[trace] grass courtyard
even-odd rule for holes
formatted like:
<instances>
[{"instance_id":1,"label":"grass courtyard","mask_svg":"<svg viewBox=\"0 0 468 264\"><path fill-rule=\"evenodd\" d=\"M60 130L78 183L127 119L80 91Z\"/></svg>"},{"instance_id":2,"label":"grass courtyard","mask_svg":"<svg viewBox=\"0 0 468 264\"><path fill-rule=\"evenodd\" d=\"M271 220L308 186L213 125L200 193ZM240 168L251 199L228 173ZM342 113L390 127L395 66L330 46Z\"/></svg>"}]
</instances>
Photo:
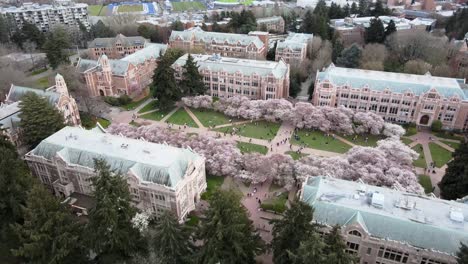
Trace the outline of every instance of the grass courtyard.
<instances>
[{"instance_id":1,"label":"grass courtyard","mask_svg":"<svg viewBox=\"0 0 468 264\"><path fill-rule=\"evenodd\" d=\"M126 110L132 110L136 108L142 104L148 99L151 97L148 95L141 99L134 101L131 102L125 105L120 106Z\"/></svg>"},{"instance_id":2,"label":"grass courtyard","mask_svg":"<svg viewBox=\"0 0 468 264\"><path fill-rule=\"evenodd\" d=\"M98 118L97 123L98 121L100 125L104 128L106 128L110 126L111 122L111 121L108 120L103 118Z\"/></svg>"},{"instance_id":3,"label":"grass courtyard","mask_svg":"<svg viewBox=\"0 0 468 264\"><path fill-rule=\"evenodd\" d=\"M206 10L206 6L202 3L193 1L195 2L171 2L172 6L174 11L178 11L178 12L182 11L195 10Z\"/></svg>"},{"instance_id":4,"label":"grass courtyard","mask_svg":"<svg viewBox=\"0 0 468 264\"><path fill-rule=\"evenodd\" d=\"M425 157L423 152L422 145L420 144L416 144L412 149L418 153L419 155L418 159L413 162L413 165L417 167L423 168L427 168L427 165Z\"/></svg>"},{"instance_id":5,"label":"grass courtyard","mask_svg":"<svg viewBox=\"0 0 468 264\"><path fill-rule=\"evenodd\" d=\"M308 154L300 153L295 152L297 151L287 151L286 154L291 156L293 159L294 160L298 160L306 156L308 156Z\"/></svg>"},{"instance_id":6,"label":"grass courtyard","mask_svg":"<svg viewBox=\"0 0 468 264\"><path fill-rule=\"evenodd\" d=\"M90 16L99 16L103 6L101 5L88 5L88 12Z\"/></svg>"},{"instance_id":7,"label":"grass courtyard","mask_svg":"<svg viewBox=\"0 0 468 264\"><path fill-rule=\"evenodd\" d=\"M429 176L425 175L418 175L418 180L420 184L424 189L425 193L427 194L431 193L433 188L431 180Z\"/></svg>"},{"instance_id":8,"label":"grass courtyard","mask_svg":"<svg viewBox=\"0 0 468 264\"><path fill-rule=\"evenodd\" d=\"M162 119L169 113L173 110L173 108L169 108L165 110L160 110L156 111L146 114L139 116L144 119L148 119L156 121L160 121Z\"/></svg>"},{"instance_id":9,"label":"grass courtyard","mask_svg":"<svg viewBox=\"0 0 468 264\"><path fill-rule=\"evenodd\" d=\"M341 136L350 142L357 145L364 146L368 146L373 147L377 146L377 141L385 138L385 136L377 135L360 135L357 134L353 135Z\"/></svg>"},{"instance_id":10,"label":"grass courtyard","mask_svg":"<svg viewBox=\"0 0 468 264\"><path fill-rule=\"evenodd\" d=\"M139 4L135 5L122 5L118 6L118 12L120 13L135 12L139 12L143 11L143 6L142 4Z\"/></svg>"},{"instance_id":11,"label":"grass courtyard","mask_svg":"<svg viewBox=\"0 0 468 264\"><path fill-rule=\"evenodd\" d=\"M225 177L221 177L217 176L207 175L206 177L207 187L206 191L201 195L201 199L206 200L207 200L212 196L214 192L220 188L224 181Z\"/></svg>"},{"instance_id":12,"label":"grass courtyard","mask_svg":"<svg viewBox=\"0 0 468 264\"><path fill-rule=\"evenodd\" d=\"M198 128L198 126L195 122L185 110L186 109L181 108L179 109L167 119L167 122L170 123L180 125L186 125L190 127Z\"/></svg>"},{"instance_id":13,"label":"grass courtyard","mask_svg":"<svg viewBox=\"0 0 468 264\"><path fill-rule=\"evenodd\" d=\"M431 153L432 159L435 164L436 167L440 168L446 164L451 158L452 160L452 153L446 149L442 147L437 144L430 142L429 144L429 148Z\"/></svg>"},{"instance_id":14,"label":"grass courtyard","mask_svg":"<svg viewBox=\"0 0 468 264\"><path fill-rule=\"evenodd\" d=\"M443 143L453 148L454 149L458 149L461 143L449 141L443 140L439 140Z\"/></svg>"},{"instance_id":15,"label":"grass courtyard","mask_svg":"<svg viewBox=\"0 0 468 264\"><path fill-rule=\"evenodd\" d=\"M351 146L337 139L335 139L331 136L326 136L323 132L315 130L306 130L298 130L297 134L299 138L292 137L291 143L295 145L305 145L310 148L327 151L335 152L340 153L344 153L351 149Z\"/></svg>"},{"instance_id":16,"label":"grass courtyard","mask_svg":"<svg viewBox=\"0 0 468 264\"><path fill-rule=\"evenodd\" d=\"M247 6L252 4L254 0L244 0L246 1L238 0L218 0L216 1L227 3L239 3Z\"/></svg>"},{"instance_id":17,"label":"grass courtyard","mask_svg":"<svg viewBox=\"0 0 468 264\"><path fill-rule=\"evenodd\" d=\"M155 100L147 104L137 112L140 113L144 113L149 111L154 110L158 107L158 102L159 101Z\"/></svg>"},{"instance_id":18,"label":"grass courtyard","mask_svg":"<svg viewBox=\"0 0 468 264\"><path fill-rule=\"evenodd\" d=\"M237 135L247 137L267 140L272 139L275 137L278 131L281 124L263 121L256 122L238 125L226 127L215 129L217 131L224 133L229 133L235 130Z\"/></svg>"},{"instance_id":19,"label":"grass courtyard","mask_svg":"<svg viewBox=\"0 0 468 264\"><path fill-rule=\"evenodd\" d=\"M50 86L49 81L49 77L47 76L40 78L36 80L36 84L37 88L44 89L49 88Z\"/></svg>"},{"instance_id":20,"label":"grass courtyard","mask_svg":"<svg viewBox=\"0 0 468 264\"><path fill-rule=\"evenodd\" d=\"M407 145L409 145L414 141L409 138L403 137L401 138L400 138L403 143Z\"/></svg>"},{"instance_id":21,"label":"grass courtyard","mask_svg":"<svg viewBox=\"0 0 468 264\"><path fill-rule=\"evenodd\" d=\"M240 150L242 154L247 153L256 153L265 154L268 152L268 148L265 146L260 145L251 143L243 142L237 142L237 146Z\"/></svg>"},{"instance_id":22,"label":"grass courtyard","mask_svg":"<svg viewBox=\"0 0 468 264\"><path fill-rule=\"evenodd\" d=\"M283 192L281 193L275 193L273 197L263 201L260 207L265 210L273 211L277 213L283 213L287 208L286 203L288 199L288 192Z\"/></svg>"},{"instance_id":23,"label":"grass courtyard","mask_svg":"<svg viewBox=\"0 0 468 264\"><path fill-rule=\"evenodd\" d=\"M216 126L227 124L229 123L229 120L232 120L234 122L240 121L237 119L231 118L227 116L222 113L209 109L195 109L191 108L190 110L198 119L205 127Z\"/></svg>"}]
</instances>

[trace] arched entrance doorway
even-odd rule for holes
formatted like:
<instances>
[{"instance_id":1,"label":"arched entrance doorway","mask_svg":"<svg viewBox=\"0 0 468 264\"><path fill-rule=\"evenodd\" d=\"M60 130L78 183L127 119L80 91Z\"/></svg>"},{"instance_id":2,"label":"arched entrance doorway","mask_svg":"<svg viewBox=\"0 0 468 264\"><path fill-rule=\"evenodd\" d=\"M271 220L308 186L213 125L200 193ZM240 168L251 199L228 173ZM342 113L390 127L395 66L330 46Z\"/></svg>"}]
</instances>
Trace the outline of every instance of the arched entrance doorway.
<instances>
[{"instance_id":1,"label":"arched entrance doorway","mask_svg":"<svg viewBox=\"0 0 468 264\"><path fill-rule=\"evenodd\" d=\"M428 125L429 121L429 116L427 115L423 115L420 120L419 124L422 125Z\"/></svg>"},{"instance_id":2,"label":"arched entrance doorway","mask_svg":"<svg viewBox=\"0 0 468 264\"><path fill-rule=\"evenodd\" d=\"M104 96L104 94L103 90L99 89L101 90L99 90L100 96Z\"/></svg>"}]
</instances>

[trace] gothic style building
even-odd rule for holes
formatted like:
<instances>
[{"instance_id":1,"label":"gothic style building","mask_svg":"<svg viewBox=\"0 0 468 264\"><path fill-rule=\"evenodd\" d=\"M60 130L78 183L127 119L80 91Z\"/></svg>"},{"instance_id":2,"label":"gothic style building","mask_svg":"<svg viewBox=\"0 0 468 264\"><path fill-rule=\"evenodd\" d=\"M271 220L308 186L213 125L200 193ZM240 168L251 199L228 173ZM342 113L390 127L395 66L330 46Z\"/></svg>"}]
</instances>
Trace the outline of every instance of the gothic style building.
<instances>
[{"instance_id":1,"label":"gothic style building","mask_svg":"<svg viewBox=\"0 0 468 264\"><path fill-rule=\"evenodd\" d=\"M275 54L275 61L283 60L287 63L295 66L299 66L305 60L307 56L307 49L311 42L313 38L313 34L297 33L290 33L288 37L283 41L278 41Z\"/></svg>"},{"instance_id":2,"label":"gothic style building","mask_svg":"<svg viewBox=\"0 0 468 264\"><path fill-rule=\"evenodd\" d=\"M97 60L101 55L105 55L111 59L120 59L126 56L134 53L139 50L143 49L150 41L140 36L131 37L127 37L121 34L120 34L113 38L97 38L92 41L88 44L88 54L91 59Z\"/></svg>"},{"instance_id":3,"label":"gothic style building","mask_svg":"<svg viewBox=\"0 0 468 264\"><path fill-rule=\"evenodd\" d=\"M332 63L326 70L317 73L312 101L314 105L335 107L342 105L356 111L371 111L380 115L387 121L399 123L414 123L419 126L430 127L434 120L441 120L444 129L452 129L464 131L468 131L468 88L463 79L448 78L431 76L430 74L420 75L375 71L335 67Z\"/></svg>"}]
</instances>

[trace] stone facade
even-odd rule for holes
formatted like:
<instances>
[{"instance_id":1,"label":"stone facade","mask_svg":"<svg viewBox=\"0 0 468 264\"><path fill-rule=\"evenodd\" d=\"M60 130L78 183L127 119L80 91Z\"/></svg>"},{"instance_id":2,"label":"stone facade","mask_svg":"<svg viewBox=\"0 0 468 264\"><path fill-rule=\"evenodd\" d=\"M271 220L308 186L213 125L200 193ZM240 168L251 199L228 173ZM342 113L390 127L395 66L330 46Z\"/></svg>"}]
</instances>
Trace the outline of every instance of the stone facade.
<instances>
[{"instance_id":1,"label":"stone facade","mask_svg":"<svg viewBox=\"0 0 468 264\"><path fill-rule=\"evenodd\" d=\"M119 169L127 180L133 203L139 209L156 215L160 214L165 210L171 210L182 222L191 211L195 210L196 203L200 200L201 194L206 188L205 167L205 159L188 149L180 149L139 140L126 138L96 131L86 130L80 128L66 127L43 141L33 150L25 155L25 159L33 174L49 189L57 196L65 198L77 193L90 196L94 190L89 179L97 174L94 171L93 158L102 158L114 169ZM74 158L75 154L82 158Z\"/></svg>"},{"instance_id":2,"label":"stone facade","mask_svg":"<svg viewBox=\"0 0 468 264\"><path fill-rule=\"evenodd\" d=\"M206 32L198 27L183 31L172 31L169 41L170 48L179 48L187 52L212 54L216 53L222 56L239 58L243 58L261 60L265 59L268 51L268 37L263 36L239 34L212 32Z\"/></svg>"},{"instance_id":3,"label":"stone facade","mask_svg":"<svg viewBox=\"0 0 468 264\"><path fill-rule=\"evenodd\" d=\"M462 243L468 243L468 234L467 229L464 225L464 216L468 211L468 205L455 201L448 201L423 195L407 193L394 189L367 185L362 182L356 182L341 180L330 177L319 176L309 178L302 186L299 199L314 207L314 222L321 225L320 232L328 233L334 225L340 226L342 235L347 247L347 252L358 256L361 264L395 264L399 263L416 264L456 264L458 259L454 256Z\"/></svg>"},{"instance_id":4,"label":"stone facade","mask_svg":"<svg viewBox=\"0 0 468 264\"><path fill-rule=\"evenodd\" d=\"M283 33L285 30L285 23L284 19L280 16L274 16L272 17L258 18L257 21L257 30L264 31L279 33Z\"/></svg>"},{"instance_id":5,"label":"stone facade","mask_svg":"<svg viewBox=\"0 0 468 264\"><path fill-rule=\"evenodd\" d=\"M90 96L114 96L127 95L133 97L137 97L147 92L146 87L151 84L153 75L160 55L166 51L167 46L163 44L158 44L150 43L144 48L119 60L114 60L108 59L107 55L103 55L97 60L80 59L77 64L77 69L82 75L86 82L88 90Z\"/></svg>"},{"instance_id":6,"label":"stone facade","mask_svg":"<svg viewBox=\"0 0 468 264\"><path fill-rule=\"evenodd\" d=\"M88 30L90 26L88 20L88 5L83 3L74 3L70 1L56 1L52 4L46 4L42 5L34 3L25 3L19 7L0 7L0 14L6 17L9 22L9 25L13 26L12 31L16 28L21 29L25 21L26 21L35 25L43 32L47 32L53 27L58 25L68 27L73 27L78 28L79 23L83 24Z\"/></svg>"},{"instance_id":7,"label":"stone facade","mask_svg":"<svg viewBox=\"0 0 468 264\"><path fill-rule=\"evenodd\" d=\"M278 41L275 54L275 61L283 60L287 63L297 67L307 58L307 50L308 46L312 40L314 34L294 33L290 33L288 37L283 41Z\"/></svg>"},{"instance_id":8,"label":"stone facade","mask_svg":"<svg viewBox=\"0 0 468 264\"><path fill-rule=\"evenodd\" d=\"M139 50L143 49L149 41L149 40L139 36L133 37L127 37L119 33L115 38L97 38L92 41L88 44L88 56L92 59L96 60L100 58L100 56L105 55L110 59L120 59L126 56L134 53Z\"/></svg>"},{"instance_id":9,"label":"stone facade","mask_svg":"<svg viewBox=\"0 0 468 264\"><path fill-rule=\"evenodd\" d=\"M468 131L468 92L465 80L452 78L434 77L429 74L423 75L417 75L352 69L336 67L332 64L324 71L317 74L312 102L314 105L335 107L342 105L357 111L372 111L380 115L387 121L399 123L414 123L419 126L430 127L434 120L441 120L444 129L452 129L464 131Z\"/></svg>"},{"instance_id":10,"label":"stone facade","mask_svg":"<svg viewBox=\"0 0 468 264\"><path fill-rule=\"evenodd\" d=\"M231 97L237 95L242 95L254 99L272 99L287 98L289 95L289 65L283 62L261 61L232 58L226 58L216 55L203 55L191 54L199 67L199 71L204 78L204 82L207 87L207 94L218 97ZM188 55L184 55L175 62L172 66L175 70L176 79L180 81L183 71L183 66L185 65Z\"/></svg>"}]
</instances>

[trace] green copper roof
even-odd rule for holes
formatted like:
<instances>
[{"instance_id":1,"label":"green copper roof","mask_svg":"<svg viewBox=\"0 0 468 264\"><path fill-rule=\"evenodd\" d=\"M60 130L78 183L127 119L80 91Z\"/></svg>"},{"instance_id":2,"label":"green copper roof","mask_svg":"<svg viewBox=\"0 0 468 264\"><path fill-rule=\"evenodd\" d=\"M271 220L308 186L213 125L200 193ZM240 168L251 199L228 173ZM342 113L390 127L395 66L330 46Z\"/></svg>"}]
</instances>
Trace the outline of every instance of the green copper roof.
<instances>
[{"instance_id":1,"label":"green copper roof","mask_svg":"<svg viewBox=\"0 0 468 264\"><path fill-rule=\"evenodd\" d=\"M337 224L343 226L358 223L372 236L382 239L388 239L407 243L416 247L436 250L450 254L455 254L458 250L461 242L468 243L468 225L466 221L468 217L468 205L462 203L406 193L391 189L366 185L362 183L348 181L325 177L310 177L306 183L303 190L302 200L314 207L314 218L316 222L332 226ZM384 197L379 203L381 207L375 205L372 198L376 193ZM463 219L457 218L456 213Z\"/></svg>"},{"instance_id":2,"label":"green copper roof","mask_svg":"<svg viewBox=\"0 0 468 264\"><path fill-rule=\"evenodd\" d=\"M58 102L60 98L60 94L54 91L38 89L20 86L12 85L9 93L7 97L6 101L11 102L13 102L20 101L23 96L27 93L31 92L36 94L41 97L47 98L50 104L54 105L54 104Z\"/></svg>"},{"instance_id":3,"label":"green copper roof","mask_svg":"<svg viewBox=\"0 0 468 264\"><path fill-rule=\"evenodd\" d=\"M382 91L387 88L393 92L400 93L411 92L418 96L429 91L432 87L442 96L446 98L456 96L463 100L467 100L468 98L462 88L464 84L460 84L459 79L452 78L438 77L427 75L421 75L398 73L378 71L365 70L337 67L331 64L326 70L317 74L317 80L322 81L328 80L333 84L338 86L347 85L353 88L364 88L367 84L371 90L375 90Z\"/></svg>"},{"instance_id":4,"label":"green copper roof","mask_svg":"<svg viewBox=\"0 0 468 264\"><path fill-rule=\"evenodd\" d=\"M94 48L111 47L117 43L117 42L122 44L122 46L127 47L140 45L144 45L148 40L140 36L128 37L125 36L121 34L120 34L115 37L111 38L97 38L92 41L88 44L88 48Z\"/></svg>"},{"instance_id":5,"label":"green copper roof","mask_svg":"<svg viewBox=\"0 0 468 264\"><path fill-rule=\"evenodd\" d=\"M303 48L307 47L307 43L312 40L313 36L313 34L298 33L290 33L288 37L283 41L278 41L276 50L280 51L286 48L288 48L292 50L299 50L299 51Z\"/></svg>"},{"instance_id":6,"label":"green copper roof","mask_svg":"<svg viewBox=\"0 0 468 264\"><path fill-rule=\"evenodd\" d=\"M152 143L140 140L127 138L120 136L88 130L76 127L66 127L41 142L30 154L41 156L49 160L57 155L67 162L73 165L78 165L90 168L94 168L94 159L103 159L110 165L113 170L119 171L125 174L130 171L142 181L155 183L174 188L183 178L190 162L194 162L202 157L188 149L175 148L170 146Z\"/></svg>"},{"instance_id":7,"label":"green copper roof","mask_svg":"<svg viewBox=\"0 0 468 264\"><path fill-rule=\"evenodd\" d=\"M168 46L165 44L160 44L153 43L149 44L144 48L135 52L135 53L129 55L121 59L122 61L126 61L132 63L133 65L137 65L138 64L143 63L150 58L152 58L156 59L160 57L160 55L163 55L167 49Z\"/></svg>"}]
</instances>

